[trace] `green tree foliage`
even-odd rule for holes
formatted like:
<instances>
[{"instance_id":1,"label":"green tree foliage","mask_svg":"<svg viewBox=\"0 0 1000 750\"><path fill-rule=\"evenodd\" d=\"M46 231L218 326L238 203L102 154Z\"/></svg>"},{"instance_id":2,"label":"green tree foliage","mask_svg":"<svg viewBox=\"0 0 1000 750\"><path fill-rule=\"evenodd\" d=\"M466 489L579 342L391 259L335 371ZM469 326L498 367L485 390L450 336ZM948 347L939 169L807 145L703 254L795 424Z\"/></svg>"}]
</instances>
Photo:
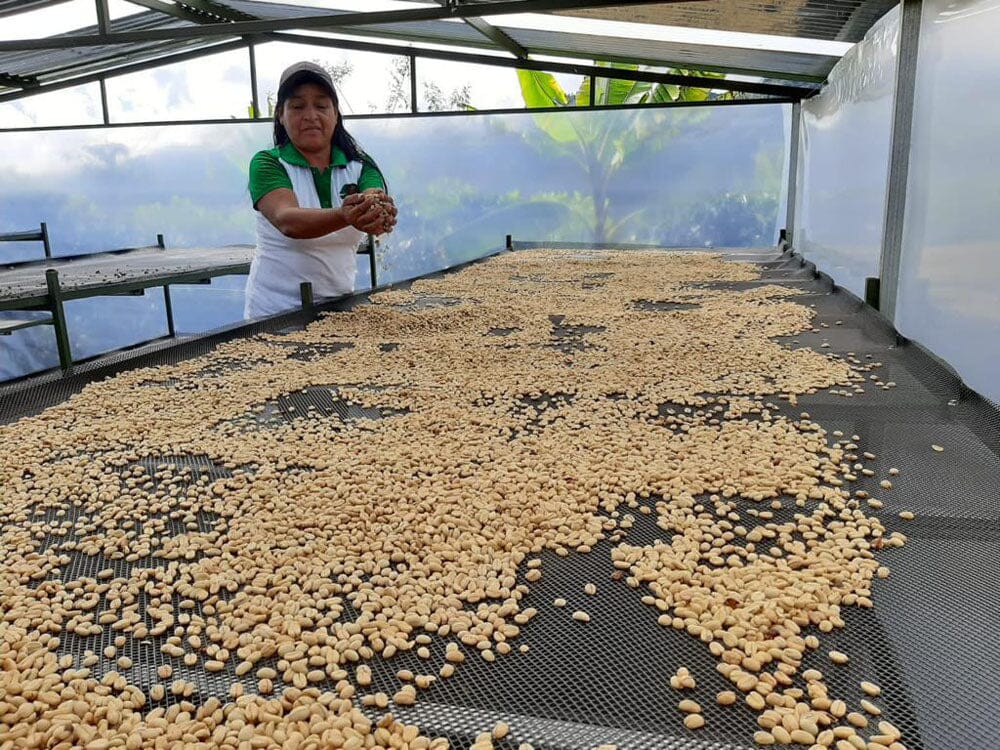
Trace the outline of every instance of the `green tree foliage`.
<instances>
[{"instance_id":1,"label":"green tree foliage","mask_svg":"<svg viewBox=\"0 0 1000 750\"><path fill-rule=\"evenodd\" d=\"M470 105L471 93L471 85L467 83L462 85L447 92L434 82L422 82L424 97L424 109L431 111L466 110L475 109Z\"/></svg>"},{"instance_id":2,"label":"green tree foliage","mask_svg":"<svg viewBox=\"0 0 1000 750\"><path fill-rule=\"evenodd\" d=\"M330 62L319 59L314 59L311 61L322 67L330 74L335 86L339 91L343 82L354 71L354 64L348 60ZM267 105L267 118L273 118L276 101L276 91L269 91L265 98ZM260 116L260 113L254 111L253 103L248 104L248 116L252 118Z\"/></svg>"},{"instance_id":3,"label":"green tree foliage","mask_svg":"<svg viewBox=\"0 0 1000 750\"><path fill-rule=\"evenodd\" d=\"M467 83L447 91L434 81L420 81L424 103L421 109L427 111L472 110L471 99L471 84ZM384 112L409 111L411 106L410 65L408 57L395 56L390 67L390 78Z\"/></svg>"},{"instance_id":4,"label":"green tree foliage","mask_svg":"<svg viewBox=\"0 0 1000 750\"><path fill-rule=\"evenodd\" d=\"M538 129L526 133L527 140L538 150L547 155L557 153L570 157L586 176L587 191L566 197L576 205L578 215L589 215L592 240L597 243L612 241L618 232L635 214L613 210L609 189L616 174L633 159L663 148L676 133L679 117L668 117L664 111L645 112L641 116L636 109L613 109L594 117L557 113L537 113L533 119ZM517 70L523 100L528 108L564 108L571 110L587 105L608 106L659 104L673 102L692 102L731 98L732 94L679 85L598 77L592 93L590 79L585 77L577 92L567 93L552 74L538 71ZM641 66L596 63L607 68L610 77L617 70L639 71ZM703 77L724 78L722 74L677 69L670 72ZM689 124L699 114L689 113L685 119Z\"/></svg>"},{"instance_id":5,"label":"green tree foliage","mask_svg":"<svg viewBox=\"0 0 1000 750\"><path fill-rule=\"evenodd\" d=\"M384 110L385 112L410 111L410 67L409 58L402 56L395 56L392 60L389 73L390 77Z\"/></svg>"}]
</instances>

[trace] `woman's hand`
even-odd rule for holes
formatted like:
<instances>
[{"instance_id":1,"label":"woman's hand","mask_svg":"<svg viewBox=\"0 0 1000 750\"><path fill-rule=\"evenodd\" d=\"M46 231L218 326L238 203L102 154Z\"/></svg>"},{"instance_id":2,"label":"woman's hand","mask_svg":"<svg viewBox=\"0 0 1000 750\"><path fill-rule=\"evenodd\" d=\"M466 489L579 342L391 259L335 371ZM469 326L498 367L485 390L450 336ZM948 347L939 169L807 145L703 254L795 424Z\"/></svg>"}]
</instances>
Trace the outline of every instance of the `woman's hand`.
<instances>
[{"instance_id":1,"label":"woman's hand","mask_svg":"<svg viewBox=\"0 0 1000 750\"><path fill-rule=\"evenodd\" d=\"M361 194L371 200L378 210L373 221L365 227L357 226L357 228L372 234L382 234L391 232L396 224L397 214L397 209L392 198L382 190L377 188L369 188Z\"/></svg>"},{"instance_id":2,"label":"woman's hand","mask_svg":"<svg viewBox=\"0 0 1000 750\"><path fill-rule=\"evenodd\" d=\"M364 233L381 234L391 231L396 222L396 209L390 197L381 191L371 190L345 196L339 208L327 209L301 208L293 191L286 188L278 188L264 195L257 203L258 210L285 236L295 239L308 239L320 237L351 225Z\"/></svg>"},{"instance_id":3,"label":"woman's hand","mask_svg":"<svg viewBox=\"0 0 1000 750\"><path fill-rule=\"evenodd\" d=\"M380 218L381 213L376 201L364 194L355 193L348 195L342 200L341 208L344 218L349 225L363 232L372 233L370 228Z\"/></svg>"}]
</instances>

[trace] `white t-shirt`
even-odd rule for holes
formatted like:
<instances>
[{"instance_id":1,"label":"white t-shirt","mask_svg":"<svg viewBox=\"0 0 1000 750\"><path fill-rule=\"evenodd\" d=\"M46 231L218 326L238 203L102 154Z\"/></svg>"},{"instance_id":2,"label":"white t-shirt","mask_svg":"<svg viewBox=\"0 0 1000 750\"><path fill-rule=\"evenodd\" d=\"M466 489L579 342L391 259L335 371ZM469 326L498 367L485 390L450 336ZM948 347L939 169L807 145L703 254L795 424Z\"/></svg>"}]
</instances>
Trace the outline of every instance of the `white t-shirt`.
<instances>
[{"instance_id":1,"label":"white t-shirt","mask_svg":"<svg viewBox=\"0 0 1000 750\"><path fill-rule=\"evenodd\" d=\"M247 282L244 315L247 319L269 316L301 306L300 283L306 281L311 282L314 296L318 300L353 293L356 269L356 250L365 234L350 226L318 238L308 239L293 239L282 234L261 212L257 211L256 220L257 243ZM299 206L305 208L322 208L311 169L293 164L281 159L282 165L288 173ZM340 190L345 184L358 183L362 166L361 162L349 161L345 168L331 169L331 199L335 208L340 205Z\"/></svg>"}]
</instances>

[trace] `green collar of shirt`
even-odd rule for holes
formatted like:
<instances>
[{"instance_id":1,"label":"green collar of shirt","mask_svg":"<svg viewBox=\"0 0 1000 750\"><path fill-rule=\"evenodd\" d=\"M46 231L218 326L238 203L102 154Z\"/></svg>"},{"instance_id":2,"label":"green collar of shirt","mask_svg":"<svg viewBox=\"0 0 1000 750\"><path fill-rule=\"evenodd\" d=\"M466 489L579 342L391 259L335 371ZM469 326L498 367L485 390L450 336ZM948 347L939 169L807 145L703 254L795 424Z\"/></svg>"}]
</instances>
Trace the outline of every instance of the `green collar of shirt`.
<instances>
[{"instance_id":1,"label":"green collar of shirt","mask_svg":"<svg viewBox=\"0 0 1000 750\"><path fill-rule=\"evenodd\" d=\"M316 172L323 173L328 172L331 167L346 167L348 163L346 155L335 145L332 146L330 167L323 169L311 166L306 159L297 149L290 141L278 148L280 158L289 163L298 166L309 168Z\"/></svg>"},{"instance_id":2,"label":"green collar of shirt","mask_svg":"<svg viewBox=\"0 0 1000 750\"><path fill-rule=\"evenodd\" d=\"M311 170L319 199L322 207L329 208L333 206L333 199L331 187L331 173L334 168L346 168L348 163L346 155L336 146L332 144L331 159L331 165L325 168L320 168L310 165L307 160L290 141L278 148L280 158L290 164L307 168Z\"/></svg>"},{"instance_id":3,"label":"green collar of shirt","mask_svg":"<svg viewBox=\"0 0 1000 750\"><path fill-rule=\"evenodd\" d=\"M310 170L322 208L334 208L334 198L340 197L332 195L333 168L346 169L350 163L346 155L339 149L334 146L331 155L332 165L324 169L311 167L303 155L290 143L257 152L251 160L249 168L248 185L254 207L265 194L277 189L292 189L292 183L288 173L282 162ZM385 190L385 182L378 167L367 158L363 160L357 182L358 190L363 191L372 188Z\"/></svg>"}]
</instances>

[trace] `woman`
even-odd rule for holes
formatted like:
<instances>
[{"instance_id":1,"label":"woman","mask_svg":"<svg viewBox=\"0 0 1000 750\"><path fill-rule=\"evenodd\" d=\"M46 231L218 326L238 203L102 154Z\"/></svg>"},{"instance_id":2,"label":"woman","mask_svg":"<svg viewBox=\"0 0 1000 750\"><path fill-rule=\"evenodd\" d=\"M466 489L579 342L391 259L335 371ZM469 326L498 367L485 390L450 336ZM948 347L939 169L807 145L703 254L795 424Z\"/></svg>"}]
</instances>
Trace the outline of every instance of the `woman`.
<instances>
[{"instance_id":1,"label":"woman","mask_svg":"<svg viewBox=\"0 0 1000 750\"><path fill-rule=\"evenodd\" d=\"M346 131L340 118L336 91L329 73L317 64L299 61L281 74L275 109L274 148L256 153L250 164L249 187L256 214L257 244L247 283L244 317L255 318L274 314L296 307L300 302L300 282L310 281L316 298L328 298L350 293L354 288L357 246L366 234L380 234L391 231L396 222L396 208L385 190L385 181L378 167Z\"/></svg>"}]
</instances>

